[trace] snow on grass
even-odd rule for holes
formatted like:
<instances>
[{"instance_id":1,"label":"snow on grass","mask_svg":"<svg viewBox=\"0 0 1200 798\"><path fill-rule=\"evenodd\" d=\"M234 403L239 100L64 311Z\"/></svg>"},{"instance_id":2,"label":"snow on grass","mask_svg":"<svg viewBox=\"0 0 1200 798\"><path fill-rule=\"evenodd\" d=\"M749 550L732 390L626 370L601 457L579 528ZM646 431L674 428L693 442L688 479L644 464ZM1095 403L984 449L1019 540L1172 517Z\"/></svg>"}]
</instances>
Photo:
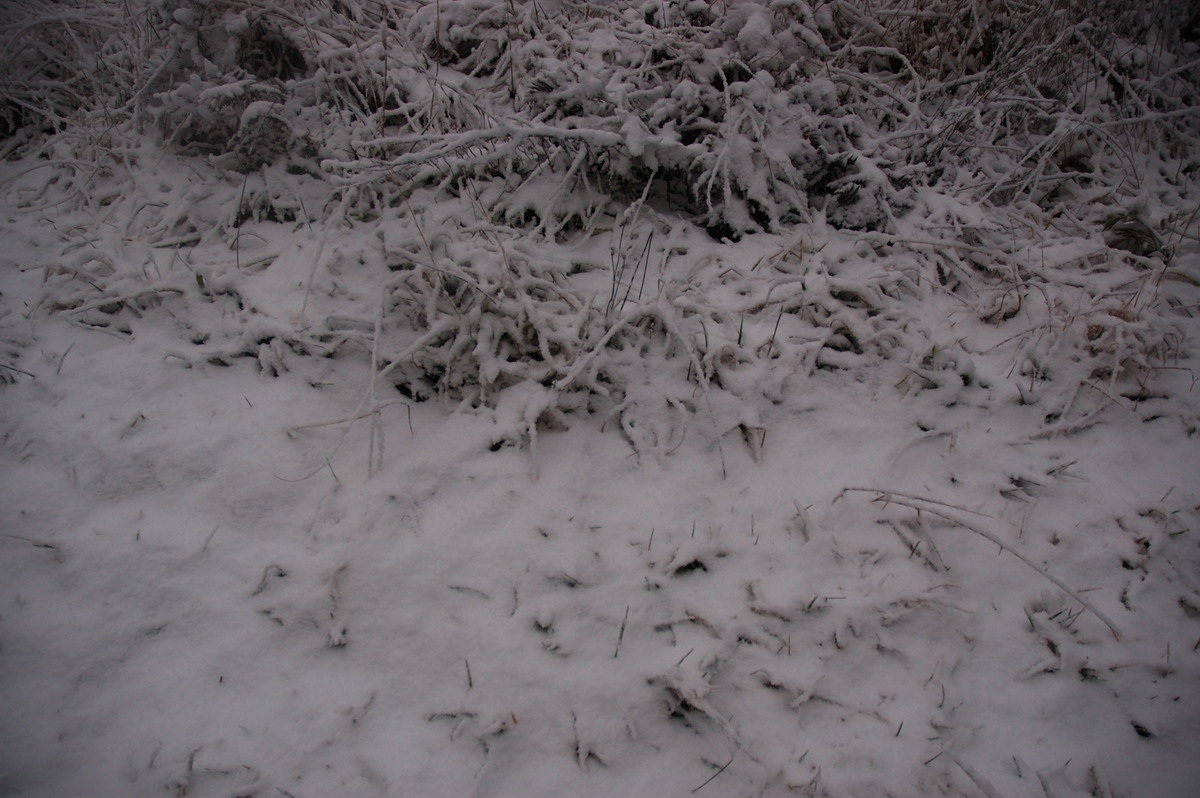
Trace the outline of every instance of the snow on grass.
<instances>
[{"instance_id":1,"label":"snow on grass","mask_svg":"<svg viewBox=\"0 0 1200 798\"><path fill-rule=\"evenodd\" d=\"M895 385L814 384L763 420L771 432L757 462L731 437L724 480L710 440L687 439L664 464L634 462L627 445L595 422L541 435L539 478L530 478L526 451L492 448L489 418L418 405L411 434L399 408L384 409L389 436L383 467L367 480L367 429L288 428L345 414L368 375L356 362L303 361L281 380L267 378L246 361L184 369L163 356L165 333L118 341L50 320L37 323L40 350L21 363L38 376L6 387L4 685L6 784L29 794L271 794L605 794L613 791L686 793L702 785L719 794L974 794L973 774L1000 794L1086 794L1093 783L1115 794L1186 795L1195 743L1195 445L1173 421L1104 423L1071 439L1029 439L1015 404L1006 412L947 411L947 435L929 435ZM842 487L862 485L922 494L955 505L946 512L989 530L1079 591L1116 622L1121 639L1042 576L959 525Z\"/></svg>"},{"instance_id":2,"label":"snow on grass","mask_svg":"<svg viewBox=\"0 0 1200 798\"><path fill-rule=\"evenodd\" d=\"M1193 110L1186 43L1129 23L1129 43L1113 37L1119 8L1092 28L1064 9L1038 32L1017 5L968 28L958 56L936 46L940 31L907 5L765 3L542 6L478 1L313 9L315 21L235 3L63 7L57 25L26 20L4 29L5 41L39 41L7 58L0 308L0 792L22 795L880 795L1185 796L1200 777L1200 481L1196 466L1200 404L1191 363L1198 298ZM48 81L45 64L89 57L100 81Z\"/></svg>"}]
</instances>

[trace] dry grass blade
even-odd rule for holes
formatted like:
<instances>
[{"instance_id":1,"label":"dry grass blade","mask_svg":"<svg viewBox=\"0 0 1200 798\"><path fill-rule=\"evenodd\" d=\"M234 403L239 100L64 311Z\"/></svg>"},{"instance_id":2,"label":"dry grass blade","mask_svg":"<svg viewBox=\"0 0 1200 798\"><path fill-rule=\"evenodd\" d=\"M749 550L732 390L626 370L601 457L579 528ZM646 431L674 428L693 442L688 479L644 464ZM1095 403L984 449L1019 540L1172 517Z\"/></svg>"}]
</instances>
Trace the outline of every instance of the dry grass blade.
<instances>
[{"instance_id":1,"label":"dry grass blade","mask_svg":"<svg viewBox=\"0 0 1200 798\"><path fill-rule=\"evenodd\" d=\"M963 762L946 748L941 752L963 771L976 785L987 798L1001 798L999 791L985 778L972 767Z\"/></svg>"},{"instance_id":2,"label":"dry grass blade","mask_svg":"<svg viewBox=\"0 0 1200 798\"><path fill-rule=\"evenodd\" d=\"M1084 607L1108 627L1115 640L1120 640L1121 636L1117 625L1106 615L1080 594L991 532L982 529L940 508L950 506L943 502L929 498L871 488L846 488L843 492L866 492L878 494L876 500L908 507L919 512L925 512L968 530L992 542L1036 571Z\"/></svg>"}]
</instances>

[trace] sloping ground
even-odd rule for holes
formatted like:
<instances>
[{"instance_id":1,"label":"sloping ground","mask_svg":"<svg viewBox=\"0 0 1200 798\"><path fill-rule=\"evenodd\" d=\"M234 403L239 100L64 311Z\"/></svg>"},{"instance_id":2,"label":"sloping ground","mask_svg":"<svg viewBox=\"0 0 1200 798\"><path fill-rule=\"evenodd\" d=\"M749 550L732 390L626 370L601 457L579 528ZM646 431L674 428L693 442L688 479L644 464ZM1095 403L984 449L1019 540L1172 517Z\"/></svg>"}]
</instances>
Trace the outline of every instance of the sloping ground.
<instances>
[{"instance_id":1,"label":"sloping ground","mask_svg":"<svg viewBox=\"0 0 1200 798\"><path fill-rule=\"evenodd\" d=\"M1136 25L1099 4L1086 17L1019 6L756 3L516 5L479 1L403 7L339 4L301 17L232 2L48 6L7 28L5 219L0 315L3 486L0 495L0 793L39 795L865 795L1183 796L1200 777L1200 509L1194 347L1200 271L1196 233L1195 58L1185 19ZM965 20L954 54L939 46L948 19Z\"/></svg>"}]
</instances>

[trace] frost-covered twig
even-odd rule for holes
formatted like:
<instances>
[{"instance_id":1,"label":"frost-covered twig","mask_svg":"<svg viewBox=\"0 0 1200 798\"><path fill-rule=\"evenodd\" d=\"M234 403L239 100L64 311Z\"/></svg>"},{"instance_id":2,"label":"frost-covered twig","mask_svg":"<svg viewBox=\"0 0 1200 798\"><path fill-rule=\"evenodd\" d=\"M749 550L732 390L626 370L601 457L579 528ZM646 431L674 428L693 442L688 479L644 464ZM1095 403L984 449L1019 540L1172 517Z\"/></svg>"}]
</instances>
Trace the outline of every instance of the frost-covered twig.
<instances>
[{"instance_id":1,"label":"frost-covered twig","mask_svg":"<svg viewBox=\"0 0 1200 798\"><path fill-rule=\"evenodd\" d=\"M893 503L936 516L970 531L992 542L1036 571L1088 610L1106 625L1115 639L1120 640L1120 633L1116 624L1084 597L994 534L939 508L946 504L932 499L888 491L871 488L846 488L841 492L865 492L876 493L880 502ZM973 512L960 507L955 507L966 512Z\"/></svg>"}]
</instances>

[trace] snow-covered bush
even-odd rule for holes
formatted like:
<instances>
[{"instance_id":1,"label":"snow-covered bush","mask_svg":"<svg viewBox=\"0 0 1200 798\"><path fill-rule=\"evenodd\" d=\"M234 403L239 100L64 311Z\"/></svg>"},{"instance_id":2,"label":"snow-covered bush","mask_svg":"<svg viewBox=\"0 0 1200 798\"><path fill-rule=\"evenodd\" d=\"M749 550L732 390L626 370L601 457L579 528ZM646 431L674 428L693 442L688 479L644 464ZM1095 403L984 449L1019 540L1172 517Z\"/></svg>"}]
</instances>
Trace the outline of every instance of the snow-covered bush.
<instances>
[{"instance_id":1,"label":"snow-covered bush","mask_svg":"<svg viewBox=\"0 0 1200 798\"><path fill-rule=\"evenodd\" d=\"M439 396L497 410L521 399L516 426L499 436L535 440L538 425L580 411L615 417L637 450L661 456L679 441L686 418L699 412L719 436L738 428L749 443L760 427L758 400L779 401L796 379L824 370L865 372L887 362L903 364L921 390L979 390L975 358L1012 348L1010 378L1030 404L1051 384L1047 430L1071 429L1081 391L1111 396L1121 380L1143 381L1184 352L1163 303L1185 314L1188 284L1163 283L1176 265L1196 256L1191 217L1162 209L1195 206L1200 74L1181 10L1166 1L1134 10L1116 1L1036 3L1019 0L623 2L472 0L260 4L234 0L128 0L27 5L4 30L0 124L3 156L54 174L26 203L54 209L64 248L46 263L46 306L104 326L161 302L229 304L237 329L210 330L199 312L188 335L204 349L184 362L223 362L242 354L279 374L289 357L362 348L378 373L412 401ZM243 296L292 267L303 290L298 313L270 296ZM948 308L999 334L986 345L935 330ZM301 242L306 265L289 265L284 239ZM754 268L733 265L719 253L756 252ZM1048 369L1064 349L1074 367Z\"/></svg>"}]
</instances>

